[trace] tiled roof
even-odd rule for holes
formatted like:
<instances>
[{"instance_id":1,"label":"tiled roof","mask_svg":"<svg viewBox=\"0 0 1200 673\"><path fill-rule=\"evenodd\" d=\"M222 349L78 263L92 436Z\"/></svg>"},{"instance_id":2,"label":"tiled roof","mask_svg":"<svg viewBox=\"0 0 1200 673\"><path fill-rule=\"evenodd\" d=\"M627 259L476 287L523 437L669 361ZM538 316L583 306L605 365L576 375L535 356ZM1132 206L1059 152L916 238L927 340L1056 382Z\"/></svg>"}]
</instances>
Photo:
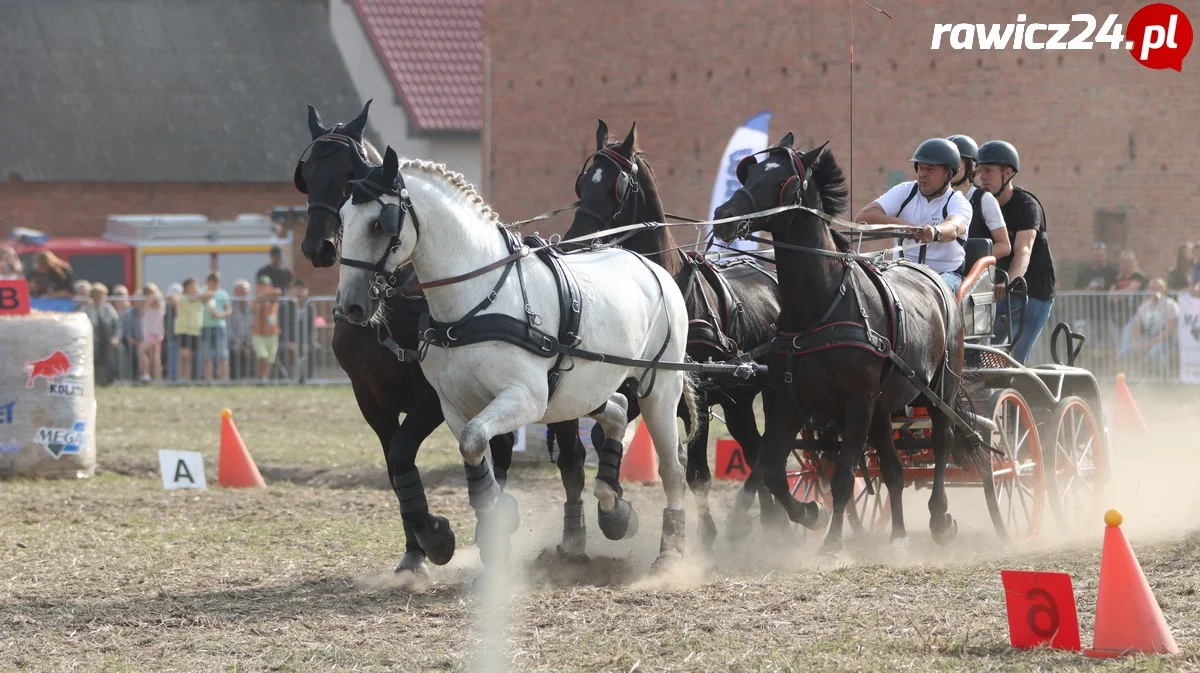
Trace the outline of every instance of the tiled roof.
<instances>
[{"instance_id":1,"label":"tiled roof","mask_svg":"<svg viewBox=\"0 0 1200 673\"><path fill-rule=\"evenodd\" d=\"M351 0L359 19L408 114L410 123L416 132L480 132L482 125L483 59L482 0Z\"/></svg>"},{"instance_id":2,"label":"tiled roof","mask_svg":"<svg viewBox=\"0 0 1200 673\"><path fill-rule=\"evenodd\" d=\"M306 103L316 104L327 122L352 119L362 107L329 28L327 0L104 0L40 0L36 2L0 2L0 168L0 182L16 176L28 181L180 182L290 182L297 155L311 139L306 121Z\"/></svg>"}]
</instances>

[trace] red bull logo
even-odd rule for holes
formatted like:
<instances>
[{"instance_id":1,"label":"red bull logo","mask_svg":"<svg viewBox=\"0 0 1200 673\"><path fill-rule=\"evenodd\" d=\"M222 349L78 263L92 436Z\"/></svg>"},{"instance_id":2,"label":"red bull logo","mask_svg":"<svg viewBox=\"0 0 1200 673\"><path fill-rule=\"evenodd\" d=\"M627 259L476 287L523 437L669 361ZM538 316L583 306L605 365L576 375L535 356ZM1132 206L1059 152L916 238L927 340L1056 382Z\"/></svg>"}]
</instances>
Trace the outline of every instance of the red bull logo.
<instances>
[{"instance_id":1,"label":"red bull logo","mask_svg":"<svg viewBox=\"0 0 1200 673\"><path fill-rule=\"evenodd\" d=\"M74 366L69 357L62 350L56 350L53 354L43 359L25 363L24 370L28 377L26 387L33 388L37 379L43 378L49 381L48 392L56 396L78 397L83 395L83 386L78 383L64 383L57 380L68 375Z\"/></svg>"}]
</instances>

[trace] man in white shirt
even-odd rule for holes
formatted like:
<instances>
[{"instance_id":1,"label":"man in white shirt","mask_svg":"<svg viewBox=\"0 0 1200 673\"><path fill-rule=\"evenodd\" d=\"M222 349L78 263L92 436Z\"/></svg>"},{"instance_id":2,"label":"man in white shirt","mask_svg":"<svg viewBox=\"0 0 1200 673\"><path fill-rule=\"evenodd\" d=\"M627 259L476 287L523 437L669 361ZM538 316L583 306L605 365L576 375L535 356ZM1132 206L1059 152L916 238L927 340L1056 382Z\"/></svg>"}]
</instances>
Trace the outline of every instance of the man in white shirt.
<instances>
[{"instance_id":1,"label":"man in white shirt","mask_svg":"<svg viewBox=\"0 0 1200 673\"><path fill-rule=\"evenodd\" d=\"M967 198L972 208L973 215L968 228L967 238L989 238L993 241L992 256L999 260L1009 256L1011 247L1004 218L997 200L991 193L976 186L974 182L978 169L978 147L975 141L967 135L957 134L947 138L958 147L961 158L960 172L951 186ZM965 275L971 270L964 268L960 271Z\"/></svg>"},{"instance_id":2,"label":"man in white shirt","mask_svg":"<svg viewBox=\"0 0 1200 673\"><path fill-rule=\"evenodd\" d=\"M942 277L956 295L962 281L961 268L965 260L965 239L973 214L970 203L961 193L951 188L951 182L960 167L961 159L957 145L943 138L934 138L921 143L912 157L917 179L898 184L861 210L855 220L872 224L887 224L921 227L916 240L922 244L918 258ZM904 240L898 239L898 244L904 244ZM906 257L902 250L898 256Z\"/></svg>"}]
</instances>

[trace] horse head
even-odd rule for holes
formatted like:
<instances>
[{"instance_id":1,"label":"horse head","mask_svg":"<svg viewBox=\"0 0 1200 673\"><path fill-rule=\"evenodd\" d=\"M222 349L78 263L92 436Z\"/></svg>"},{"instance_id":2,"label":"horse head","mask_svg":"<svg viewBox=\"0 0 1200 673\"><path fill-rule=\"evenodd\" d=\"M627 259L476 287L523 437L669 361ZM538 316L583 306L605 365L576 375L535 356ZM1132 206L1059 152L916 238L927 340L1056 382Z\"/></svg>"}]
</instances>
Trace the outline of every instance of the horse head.
<instances>
[{"instance_id":1,"label":"horse head","mask_svg":"<svg viewBox=\"0 0 1200 673\"><path fill-rule=\"evenodd\" d=\"M409 258L416 243L416 236L410 233L416 228L404 226L411 204L399 170L399 157L389 145L381 165L369 166L362 162L354 162L354 174L345 181L348 200L341 208L340 221L342 228L342 254L336 303L336 309L352 323L366 324L379 317L387 288L397 286L396 271Z\"/></svg>"},{"instance_id":2,"label":"horse head","mask_svg":"<svg viewBox=\"0 0 1200 673\"><path fill-rule=\"evenodd\" d=\"M376 150L363 137L371 101L368 101L358 116L348 123L325 127L318 112L312 105L308 105L308 124L312 141L305 151L309 156L298 161L294 173L294 183L298 191L308 195L308 223L301 247L303 253L317 268L333 266L337 259L337 240L340 235L342 224L338 211L348 195L347 184L355 175L356 162L370 162L377 165L381 160Z\"/></svg>"},{"instance_id":3,"label":"horse head","mask_svg":"<svg viewBox=\"0 0 1200 673\"><path fill-rule=\"evenodd\" d=\"M579 199L575 217L564 238L569 239L642 222L662 221L664 212L653 170L638 147L635 121L624 140L610 140L608 126L599 119L596 134L596 151L586 161L575 182L575 195ZM623 246L645 255L675 275L679 269L678 255L673 254L675 243L669 229L661 227L638 232L624 241Z\"/></svg>"},{"instance_id":4,"label":"horse head","mask_svg":"<svg viewBox=\"0 0 1200 673\"><path fill-rule=\"evenodd\" d=\"M794 137L790 131L776 145L745 157L738 164L736 174L741 186L727 201L716 208L714 214L716 219L732 218L794 204L831 213L845 207L845 182L831 155L822 159L827 143L806 153L800 153L793 147ZM721 223L714 226L715 235L727 241L758 231L767 231L778 239L782 233L775 228L791 220L790 213L778 213L750 221Z\"/></svg>"}]
</instances>

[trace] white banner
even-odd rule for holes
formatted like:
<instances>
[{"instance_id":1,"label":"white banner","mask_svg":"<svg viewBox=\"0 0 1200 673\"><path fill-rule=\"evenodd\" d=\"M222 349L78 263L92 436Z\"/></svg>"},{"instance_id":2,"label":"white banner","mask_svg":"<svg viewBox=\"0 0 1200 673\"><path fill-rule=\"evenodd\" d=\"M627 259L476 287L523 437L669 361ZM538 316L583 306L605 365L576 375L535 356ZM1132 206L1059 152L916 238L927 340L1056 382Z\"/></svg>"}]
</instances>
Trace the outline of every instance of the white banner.
<instances>
[{"instance_id":1,"label":"white banner","mask_svg":"<svg viewBox=\"0 0 1200 673\"><path fill-rule=\"evenodd\" d=\"M1178 295L1180 310L1178 344L1179 342L1180 380L1185 383L1200 384L1200 298L1185 293Z\"/></svg>"},{"instance_id":2,"label":"white banner","mask_svg":"<svg viewBox=\"0 0 1200 673\"><path fill-rule=\"evenodd\" d=\"M750 118L734 132L724 151L714 184L708 215L708 219L715 219L714 212L717 207L724 203L736 192L740 185L736 177L736 168L741 159L749 155L767 149L769 141L767 132L770 118L770 111L764 111ZM744 250L758 250L757 244L739 239L730 246ZM704 235L706 241L712 227L707 227Z\"/></svg>"}]
</instances>

